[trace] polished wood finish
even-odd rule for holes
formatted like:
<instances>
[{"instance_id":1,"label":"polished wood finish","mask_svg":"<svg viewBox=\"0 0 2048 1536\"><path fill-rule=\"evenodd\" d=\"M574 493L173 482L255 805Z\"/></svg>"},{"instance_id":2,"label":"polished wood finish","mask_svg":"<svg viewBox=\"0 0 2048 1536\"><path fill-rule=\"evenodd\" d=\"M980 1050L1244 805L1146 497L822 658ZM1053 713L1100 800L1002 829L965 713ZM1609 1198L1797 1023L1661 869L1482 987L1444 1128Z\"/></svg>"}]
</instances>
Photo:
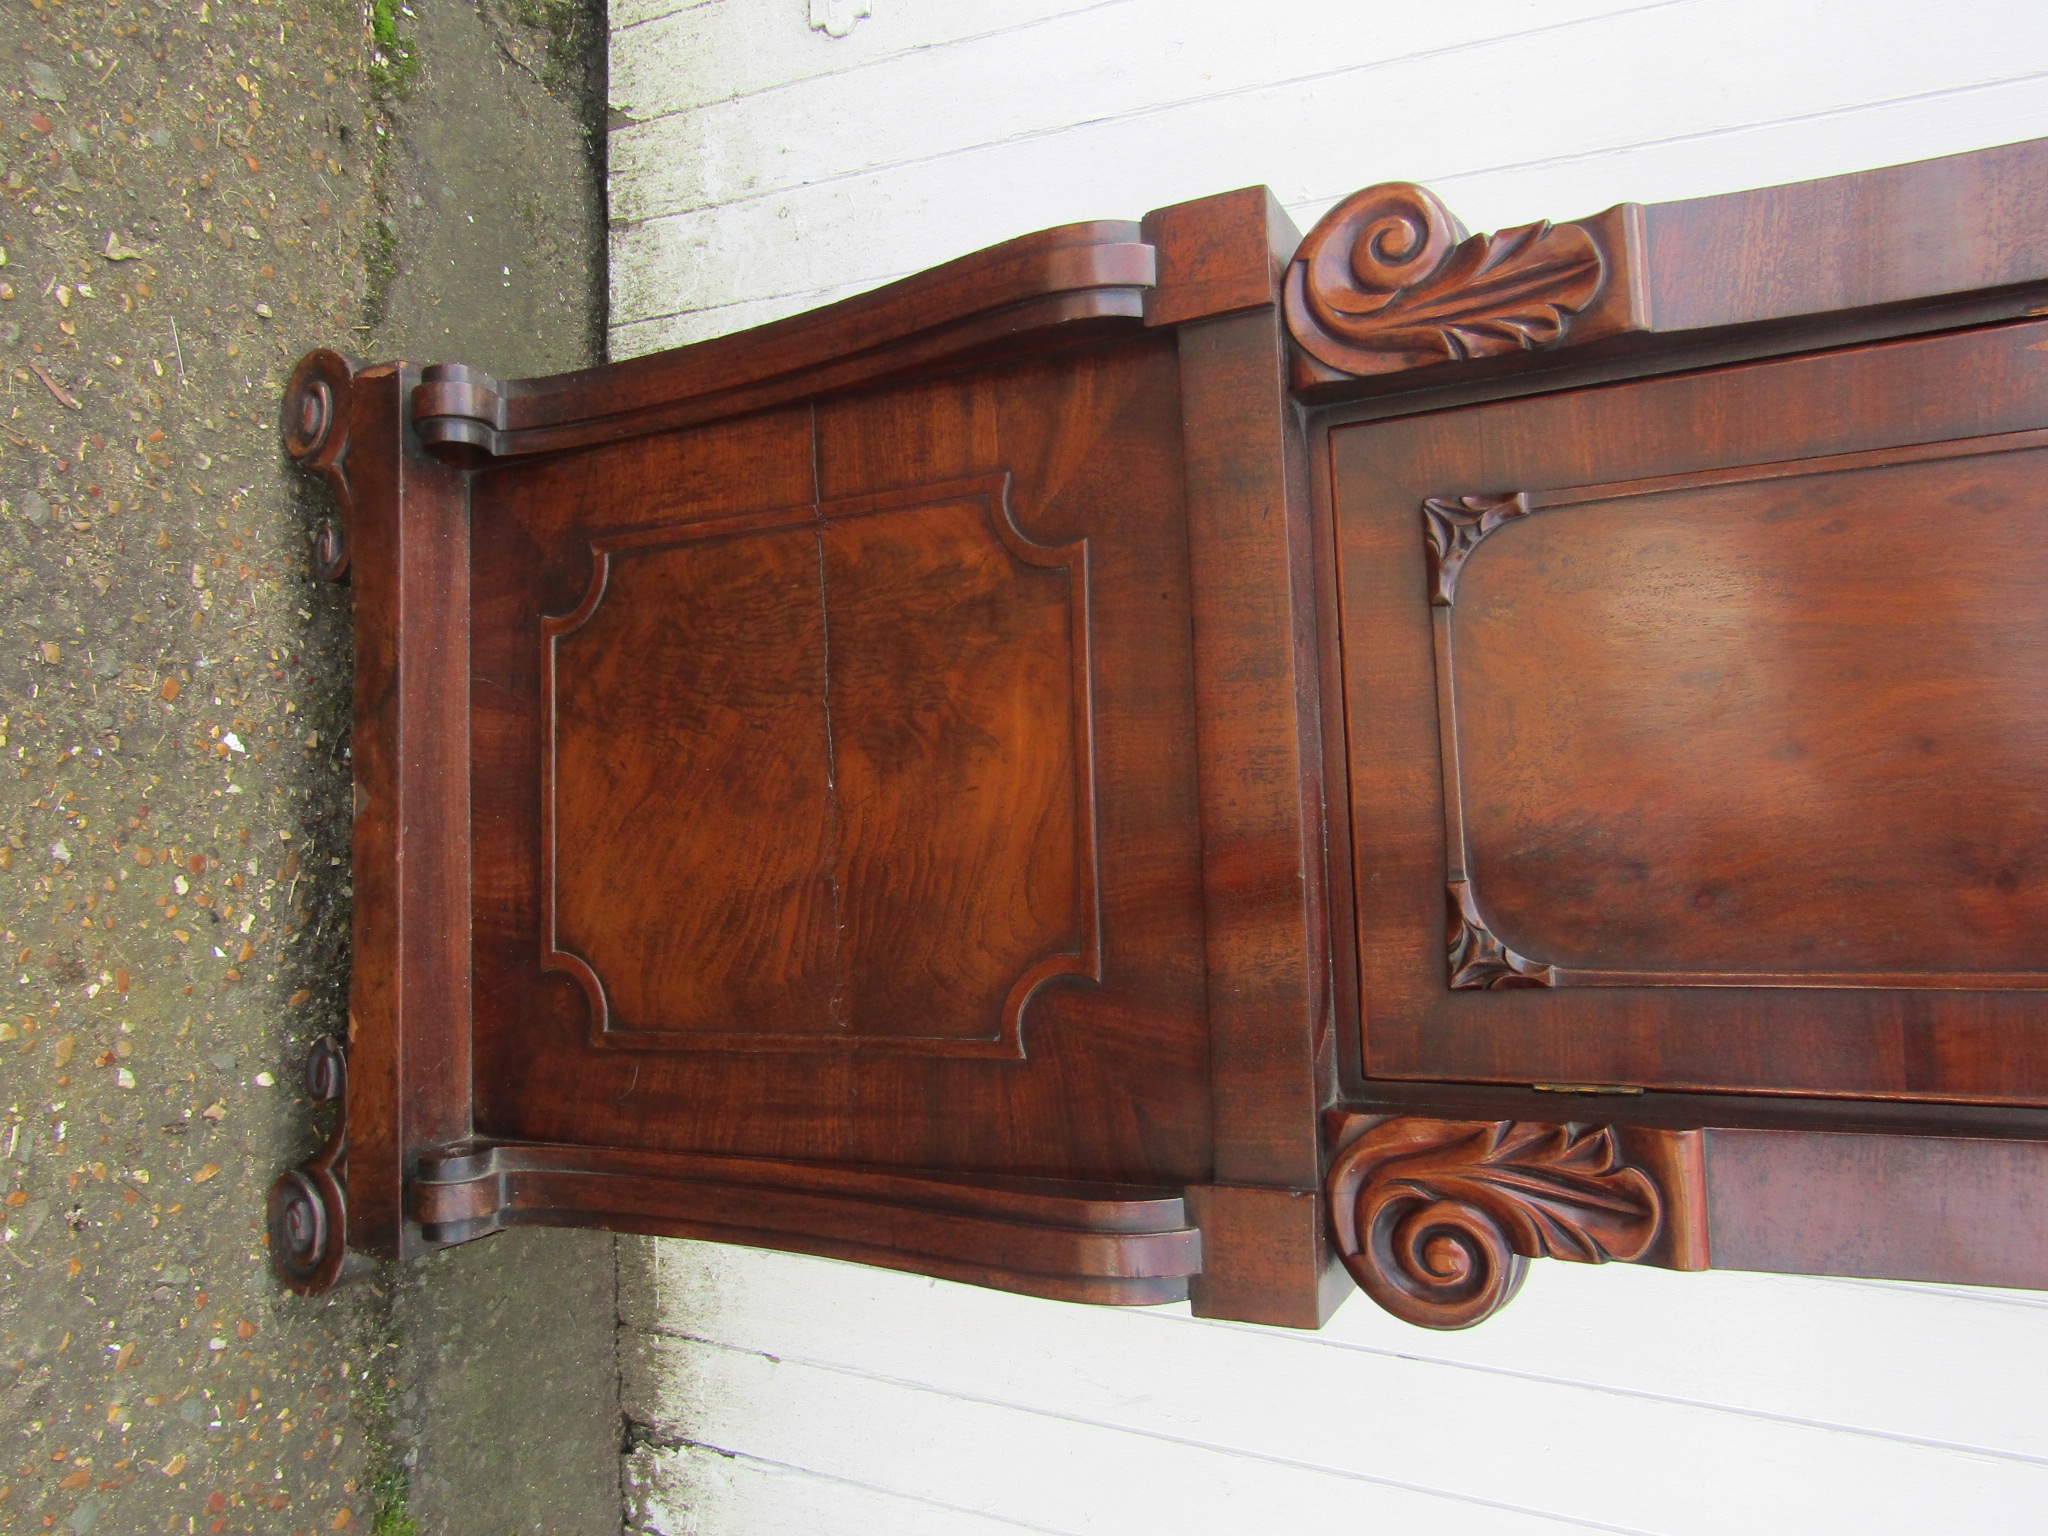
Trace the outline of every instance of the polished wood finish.
<instances>
[{"instance_id":1,"label":"polished wood finish","mask_svg":"<svg viewBox=\"0 0 2048 1536\"><path fill-rule=\"evenodd\" d=\"M452 1148L425 1156L409 1189L409 1212L432 1243L462 1242L511 1226L568 1224L779 1247L1063 1300L1120 1305L1150 1305L1182 1300L1201 1265L1201 1235L1188 1222L1180 1191L1022 1179L924 1176L880 1169L523 1143Z\"/></svg>"},{"instance_id":2,"label":"polished wood finish","mask_svg":"<svg viewBox=\"0 0 2048 1536\"><path fill-rule=\"evenodd\" d=\"M1188 1279L1192 1315L1307 1329L1317 1328L1329 1320L1353 1287L1333 1242L1326 1202L1320 1190L1247 1186L1195 1185L1186 1190L1189 1217L1203 1234L1202 1270Z\"/></svg>"},{"instance_id":3,"label":"polished wood finish","mask_svg":"<svg viewBox=\"0 0 2048 1536\"><path fill-rule=\"evenodd\" d=\"M411 402L420 440L432 452L455 463L470 464L626 440L959 363L1045 349L1046 344L1116 331L1120 321L1143 314L1156 272L1153 250L1127 221L1096 221L1030 235L818 311L689 347L569 374L504 382L461 364L434 365L422 371Z\"/></svg>"},{"instance_id":4,"label":"polished wood finish","mask_svg":"<svg viewBox=\"0 0 2048 1536\"><path fill-rule=\"evenodd\" d=\"M1331 1116L1332 1162L1326 1184L1337 1248L1356 1282L1381 1306L1413 1324L1438 1329L1459 1329L1479 1323L1510 1301L1525 1279L1527 1259L1549 1257L1584 1263L1634 1262L1687 1271L1708 1268L1704 1169L1700 1132L1508 1121L1480 1122L1342 1113Z\"/></svg>"},{"instance_id":5,"label":"polished wood finish","mask_svg":"<svg viewBox=\"0 0 2048 1536\"><path fill-rule=\"evenodd\" d=\"M1060 975L1101 979L1087 542L1040 546L1015 525L1006 474L593 541L590 586L571 613L542 618L543 970L570 972L584 990L594 1041L703 1048L919 1048L939 1054L1022 1056L1022 1014L1041 985ZM659 872L660 894L621 903L622 872ZM647 814L680 788L671 812Z\"/></svg>"},{"instance_id":6,"label":"polished wood finish","mask_svg":"<svg viewBox=\"0 0 2048 1536\"><path fill-rule=\"evenodd\" d=\"M1542 222L1487 235L1468 235L1435 195L1410 183L1389 183L1365 189L1338 203L1304 240L1289 266L1286 281L1286 320L1301 351L1295 378L1303 387L1363 377L1589 342L1649 325L1640 276L1643 259L1642 209L1627 204L1583 222L1555 226Z\"/></svg>"},{"instance_id":7,"label":"polished wood finish","mask_svg":"<svg viewBox=\"0 0 2048 1536\"><path fill-rule=\"evenodd\" d=\"M2048 742L2048 710L2027 685L2048 661L2048 626L2037 602L2048 567L2030 557L2030 542L1967 525L2025 517L2041 477L2048 431L2024 431L1523 496L1524 510L1579 508L1570 519L1546 516L1491 548L1458 611L1436 614L1438 678L1450 734L1445 766L1454 876L1512 846L1515 874L1496 869L1483 882L1494 924L1546 964L1546 984L2034 989L2048 986L2048 891L2027 852L2048 836L2041 755ZM1572 725L1553 724L1541 743L1503 705L1570 675L1581 689ZM1566 853L1556 842L1558 821L1613 830ZM1541 810L1505 787L1543 783ZM1464 787L1459 759L1486 766Z\"/></svg>"},{"instance_id":8,"label":"polished wood finish","mask_svg":"<svg viewBox=\"0 0 2048 1536\"><path fill-rule=\"evenodd\" d=\"M498 1138L1166 1185L1204 1174L1208 1115L1185 548L1172 516L1182 497L1171 340L1135 332L1126 343L836 401L678 440L677 459L712 463L699 500L656 511L618 488L648 474L647 458L625 448L479 474L471 494L496 534L474 552L474 755L477 997L476 1130ZM605 558L622 589L592 604Z\"/></svg>"},{"instance_id":9,"label":"polished wood finish","mask_svg":"<svg viewBox=\"0 0 2048 1536\"><path fill-rule=\"evenodd\" d=\"M1812 184L1470 236L1426 190L1392 183L1347 198L1302 241L1263 187L1027 237L813 314L675 352L546 380L309 355L286 393L284 446L337 495L317 563L357 600L356 980L343 1126L273 1199L272 1248L287 1283L313 1290L339 1272L339 1242L398 1257L523 1223L579 1224L779 1246L1072 1300L1191 1303L1201 1316L1316 1327L1347 1274L1411 1322L1462 1327L1501 1304L1531 1256L2048 1285L2041 1149L2048 1146L2048 864L2048 598L2039 531L2048 371L2048 142Z\"/></svg>"},{"instance_id":10,"label":"polished wood finish","mask_svg":"<svg viewBox=\"0 0 2048 1536\"><path fill-rule=\"evenodd\" d=\"M2047 619L2022 522L2035 432L2048 423L2047 325L2021 324L1330 430L1351 726L1355 875L1368 1004L1362 1062L1365 1075L2045 1102L2048 1068L2024 1022L2048 962L2032 914L2042 708L2029 662ZM1440 502L1501 495L1504 485L1527 497L1528 515L1501 519L1465 557L1450 605L1430 565ZM1513 998L1468 992L1512 977Z\"/></svg>"},{"instance_id":11,"label":"polished wood finish","mask_svg":"<svg viewBox=\"0 0 2048 1536\"><path fill-rule=\"evenodd\" d=\"M1646 208L1644 282L1656 330L1677 333L1897 309L1933 309L1932 323L1951 323L1939 307L1966 294L2001 294L2024 301L2004 314L2023 314L2048 273L2048 182L2042 178L2042 142L2037 140L1843 176Z\"/></svg>"},{"instance_id":12,"label":"polished wood finish","mask_svg":"<svg viewBox=\"0 0 2048 1536\"><path fill-rule=\"evenodd\" d=\"M407 1167L419 1147L466 1135L470 1129L471 956L468 734L448 727L469 712L468 498L463 476L424 454L406 424L405 403L415 372L395 363L356 370L337 353L309 353L286 386L285 450L332 485L342 520L323 529L319 548L324 575L347 579L353 591L355 676L351 746L354 781L352 977L347 1085L347 1242L384 1259L416 1256L429 1248L402 1216Z\"/></svg>"},{"instance_id":13,"label":"polished wood finish","mask_svg":"<svg viewBox=\"0 0 2048 1536\"><path fill-rule=\"evenodd\" d=\"M2048 1289L2048 1142L1781 1132L1717 1128L1704 1133L1711 1253L1718 1268Z\"/></svg>"}]
</instances>

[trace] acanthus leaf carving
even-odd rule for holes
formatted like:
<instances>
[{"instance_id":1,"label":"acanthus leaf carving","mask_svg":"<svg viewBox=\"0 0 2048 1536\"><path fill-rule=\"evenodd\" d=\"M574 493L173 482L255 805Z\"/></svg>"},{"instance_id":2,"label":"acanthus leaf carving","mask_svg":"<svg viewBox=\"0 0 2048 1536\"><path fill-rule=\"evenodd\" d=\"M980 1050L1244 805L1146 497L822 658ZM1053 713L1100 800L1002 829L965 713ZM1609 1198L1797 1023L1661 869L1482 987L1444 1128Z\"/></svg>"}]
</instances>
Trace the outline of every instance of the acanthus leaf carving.
<instances>
[{"instance_id":1,"label":"acanthus leaf carving","mask_svg":"<svg viewBox=\"0 0 2048 1536\"><path fill-rule=\"evenodd\" d=\"M1301 244L1286 275L1286 311L1291 332L1305 351L1328 368L1353 376L1384 374L1439 362L1481 358L1551 346L1564 339L1571 318L1595 303L1608 276L1600 248L1583 225L1540 222L1471 237L1433 194L1410 183L1386 183L1363 189L1332 208Z\"/></svg>"},{"instance_id":2,"label":"acanthus leaf carving","mask_svg":"<svg viewBox=\"0 0 2048 1536\"><path fill-rule=\"evenodd\" d=\"M1438 1329L1460 1329L1482 1321L1511 1299L1526 1277L1527 1260L1541 1256L1588 1263L1640 1261L1650 1254L1665 1224L1668 1200L1650 1171L1629 1159L1614 1128L1513 1121L1460 1121L1351 1115L1339 1129L1340 1150L1325 1181L1337 1249L1357 1283L1376 1303L1411 1324ZM1674 1191L1682 1203L1693 1191Z\"/></svg>"},{"instance_id":3,"label":"acanthus leaf carving","mask_svg":"<svg viewBox=\"0 0 2048 1536\"><path fill-rule=\"evenodd\" d=\"M1556 986L1555 967L1527 958L1506 947L1492 934L1478 910L1468 880L1454 879L1447 883L1447 933L1448 985L1455 990L1534 988Z\"/></svg>"},{"instance_id":4,"label":"acanthus leaf carving","mask_svg":"<svg viewBox=\"0 0 2048 1536\"><path fill-rule=\"evenodd\" d=\"M1454 603L1458 578L1465 563L1483 538L1508 522L1524 517L1532 510L1524 493L1428 498L1422 505L1425 538L1429 560L1432 605L1448 607Z\"/></svg>"}]
</instances>

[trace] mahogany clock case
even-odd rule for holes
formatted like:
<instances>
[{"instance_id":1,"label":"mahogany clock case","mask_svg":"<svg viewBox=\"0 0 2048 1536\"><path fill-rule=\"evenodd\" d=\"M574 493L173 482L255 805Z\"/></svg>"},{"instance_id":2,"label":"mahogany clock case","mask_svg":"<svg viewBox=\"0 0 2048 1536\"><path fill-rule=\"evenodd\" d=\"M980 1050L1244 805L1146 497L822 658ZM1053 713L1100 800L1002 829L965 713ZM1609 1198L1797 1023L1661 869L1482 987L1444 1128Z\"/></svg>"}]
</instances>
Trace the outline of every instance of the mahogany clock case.
<instances>
[{"instance_id":1,"label":"mahogany clock case","mask_svg":"<svg viewBox=\"0 0 2048 1536\"><path fill-rule=\"evenodd\" d=\"M1192 1300L1203 1314L1314 1327L1352 1279L1411 1322L1464 1327L1508 1299L1532 1256L2048 1285L2048 688L2048 571L2033 524L2048 513L2047 140L1851 177L1472 236L1419 187L1368 187L1300 238L1263 188L1027 237L831 308L695 347L545 380L309 354L288 389L285 447L337 493L319 559L356 602L357 924L350 1041L315 1062L341 1123L272 1196L273 1253L288 1284L331 1284L346 1245L396 1258L522 1223L582 1224L786 1247L1080 1301Z\"/></svg>"}]
</instances>

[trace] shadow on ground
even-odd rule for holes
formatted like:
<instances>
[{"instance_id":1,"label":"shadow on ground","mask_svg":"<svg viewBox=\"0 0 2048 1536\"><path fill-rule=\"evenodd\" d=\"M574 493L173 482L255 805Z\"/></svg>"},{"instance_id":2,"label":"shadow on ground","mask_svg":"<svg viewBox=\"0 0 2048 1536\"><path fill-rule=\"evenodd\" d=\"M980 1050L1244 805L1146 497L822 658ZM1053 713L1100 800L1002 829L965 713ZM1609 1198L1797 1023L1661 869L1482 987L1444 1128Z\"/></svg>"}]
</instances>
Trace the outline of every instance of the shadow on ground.
<instances>
[{"instance_id":1,"label":"shadow on ground","mask_svg":"<svg viewBox=\"0 0 2048 1536\"><path fill-rule=\"evenodd\" d=\"M287 469L277 447L277 396L295 358L321 344L369 357L459 358L505 375L594 362L602 325L601 20L582 0L355 6L342 0L28 0L0 20L0 909L0 1202L0 1531L598 1536L620 1523L612 1242L601 1234L514 1233L306 1301L281 1293L266 1269L262 1197L272 1177L314 1144L316 1112L298 1080L307 1042L344 1026L350 926L347 591L314 582L307 557L325 494Z\"/></svg>"}]
</instances>

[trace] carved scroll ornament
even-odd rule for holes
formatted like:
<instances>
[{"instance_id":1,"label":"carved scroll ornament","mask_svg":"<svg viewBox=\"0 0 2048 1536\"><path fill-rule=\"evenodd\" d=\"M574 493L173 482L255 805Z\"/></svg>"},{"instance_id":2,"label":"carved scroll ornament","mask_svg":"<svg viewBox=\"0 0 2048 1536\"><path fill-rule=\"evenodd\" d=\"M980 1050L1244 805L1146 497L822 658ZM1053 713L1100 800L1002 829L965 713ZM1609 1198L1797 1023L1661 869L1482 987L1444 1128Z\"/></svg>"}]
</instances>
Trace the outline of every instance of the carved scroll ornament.
<instances>
[{"instance_id":1,"label":"carved scroll ornament","mask_svg":"<svg viewBox=\"0 0 2048 1536\"><path fill-rule=\"evenodd\" d=\"M305 1081L312 1099L339 1103L339 1110L332 1134L316 1153L275 1180L267 1200L271 1263L279 1279L290 1289L306 1296L327 1290L340 1277L346 1258L347 1229L346 1191L348 1132L347 1071L345 1048L334 1036L321 1036L309 1048Z\"/></svg>"},{"instance_id":2,"label":"carved scroll ornament","mask_svg":"<svg viewBox=\"0 0 2048 1536\"><path fill-rule=\"evenodd\" d=\"M1302 242L1287 272L1285 300L1288 325L1299 346L1337 375L1373 376L1445 361L1480 358L1550 346L1564 338L1572 317L1594 304L1608 276L1600 248L1584 225L1540 222L1471 238L1433 193L1409 183L1384 183L1360 191L1333 207Z\"/></svg>"},{"instance_id":3,"label":"carved scroll ornament","mask_svg":"<svg viewBox=\"0 0 2048 1536\"><path fill-rule=\"evenodd\" d=\"M1416 1326L1455 1330L1481 1322L1510 1300L1525 1279L1528 1258L1550 1257L1579 1262L1649 1262L1680 1269L1706 1268L1698 1133L1510 1121L1454 1121L1354 1114L1341 1117L1336 1130L1339 1150L1326 1179L1335 1245L1356 1282L1380 1306Z\"/></svg>"},{"instance_id":4,"label":"carved scroll ornament","mask_svg":"<svg viewBox=\"0 0 2048 1536\"><path fill-rule=\"evenodd\" d=\"M330 349L317 349L303 356L287 384L282 414L283 446L288 456L302 468L328 480L342 518L323 520L315 536L314 570L322 579L339 582L348 579L350 558L347 524L353 520L353 499L346 466L355 368L347 358Z\"/></svg>"}]
</instances>

